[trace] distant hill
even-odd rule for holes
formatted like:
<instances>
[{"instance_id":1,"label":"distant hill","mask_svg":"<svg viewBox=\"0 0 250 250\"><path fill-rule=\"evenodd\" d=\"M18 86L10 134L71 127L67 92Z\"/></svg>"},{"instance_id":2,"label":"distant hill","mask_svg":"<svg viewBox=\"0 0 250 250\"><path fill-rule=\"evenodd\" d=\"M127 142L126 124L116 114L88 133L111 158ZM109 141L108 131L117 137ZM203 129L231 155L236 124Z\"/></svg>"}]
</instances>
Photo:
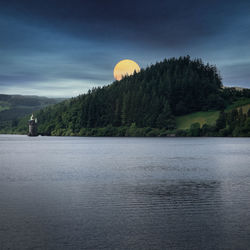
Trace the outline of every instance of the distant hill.
<instances>
[{"instance_id":1,"label":"distant hill","mask_svg":"<svg viewBox=\"0 0 250 250\"><path fill-rule=\"evenodd\" d=\"M250 103L250 90L246 89L240 90L233 88L223 88L220 75L215 67L204 63L199 59L191 60L189 56L184 57L167 59L140 71L131 76L126 76L120 81L116 81L109 85L100 88L94 88L87 93L49 107L44 108L36 113L39 121L38 128L39 133L45 135L118 136L148 136L187 135L191 136L208 135L248 135L248 116L250 112L244 113L236 109L231 118L231 110L227 114L220 112L237 103L238 107ZM18 122L17 127L13 126L14 131L20 133L27 131L27 119ZM240 119L240 124L235 120ZM238 130L240 125L243 130Z\"/></svg>"},{"instance_id":2,"label":"distant hill","mask_svg":"<svg viewBox=\"0 0 250 250\"><path fill-rule=\"evenodd\" d=\"M10 95L0 94L0 130L4 128L5 129L16 123L17 123L18 119L26 115L30 115L31 113L39 110L49 105L51 105L55 104L64 100L63 98L51 98L35 96L15 95Z\"/></svg>"}]
</instances>

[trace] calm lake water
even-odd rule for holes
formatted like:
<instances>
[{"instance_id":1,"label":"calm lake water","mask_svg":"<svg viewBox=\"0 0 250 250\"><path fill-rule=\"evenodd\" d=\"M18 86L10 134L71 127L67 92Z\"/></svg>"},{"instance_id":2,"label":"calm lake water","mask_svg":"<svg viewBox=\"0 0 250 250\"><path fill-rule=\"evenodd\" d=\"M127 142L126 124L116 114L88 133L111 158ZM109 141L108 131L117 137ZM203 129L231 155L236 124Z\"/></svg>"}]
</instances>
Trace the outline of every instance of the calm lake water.
<instances>
[{"instance_id":1,"label":"calm lake water","mask_svg":"<svg viewBox=\"0 0 250 250\"><path fill-rule=\"evenodd\" d=\"M250 249L250 138L91 138L69 137L36 137L0 135L0 249L159 249L229 249L242 250Z\"/></svg>"}]
</instances>

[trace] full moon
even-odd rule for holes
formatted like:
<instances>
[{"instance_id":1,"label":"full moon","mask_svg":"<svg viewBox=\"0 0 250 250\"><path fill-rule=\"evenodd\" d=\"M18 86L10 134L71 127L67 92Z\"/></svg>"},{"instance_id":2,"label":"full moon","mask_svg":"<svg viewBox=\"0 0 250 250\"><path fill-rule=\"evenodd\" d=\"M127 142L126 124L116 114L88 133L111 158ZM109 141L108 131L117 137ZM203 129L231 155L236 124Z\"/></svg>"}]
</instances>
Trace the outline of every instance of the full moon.
<instances>
[{"instance_id":1,"label":"full moon","mask_svg":"<svg viewBox=\"0 0 250 250\"><path fill-rule=\"evenodd\" d=\"M131 60L127 59L123 60L119 61L114 68L113 75L114 73L114 78L119 81L120 80L125 76L127 75L131 75L135 72L133 71L139 72L140 70L140 69L139 65L135 62Z\"/></svg>"}]
</instances>

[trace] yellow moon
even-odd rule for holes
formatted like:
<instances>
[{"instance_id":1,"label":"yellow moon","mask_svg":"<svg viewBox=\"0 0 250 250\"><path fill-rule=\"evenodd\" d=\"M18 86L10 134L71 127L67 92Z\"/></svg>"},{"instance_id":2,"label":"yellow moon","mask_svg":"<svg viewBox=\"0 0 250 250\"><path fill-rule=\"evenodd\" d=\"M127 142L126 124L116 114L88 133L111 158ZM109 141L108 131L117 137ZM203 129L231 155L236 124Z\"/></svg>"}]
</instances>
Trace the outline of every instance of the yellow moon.
<instances>
[{"instance_id":1,"label":"yellow moon","mask_svg":"<svg viewBox=\"0 0 250 250\"><path fill-rule=\"evenodd\" d=\"M114 73L114 78L119 81L120 80L125 76L127 75L131 75L135 72L133 71L139 72L140 70L140 69L139 65L135 62L131 60L127 59L123 60L119 61L114 68L113 75Z\"/></svg>"}]
</instances>

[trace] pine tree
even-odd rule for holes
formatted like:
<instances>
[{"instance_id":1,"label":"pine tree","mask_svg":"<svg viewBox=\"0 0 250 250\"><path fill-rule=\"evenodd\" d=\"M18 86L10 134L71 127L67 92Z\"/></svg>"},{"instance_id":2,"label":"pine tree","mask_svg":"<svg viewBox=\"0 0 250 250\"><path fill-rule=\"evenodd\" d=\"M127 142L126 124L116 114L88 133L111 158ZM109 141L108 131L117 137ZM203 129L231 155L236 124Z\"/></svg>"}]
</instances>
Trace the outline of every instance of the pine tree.
<instances>
[{"instance_id":1,"label":"pine tree","mask_svg":"<svg viewBox=\"0 0 250 250\"><path fill-rule=\"evenodd\" d=\"M221 111L219 115L219 117L216 122L216 129L218 130L222 129L226 127L226 113L225 115L224 111Z\"/></svg>"},{"instance_id":2,"label":"pine tree","mask_svg":"<svg viewBox=\"0 0 250 250\"><path fill-rule=\"evenodd\" d=\"M156 124L158 128L164 128L168 129L173 127L173 118L170 107L167 101L164 105L163 111L160 113L157 119Z\"/></svg>"}]
</instances>

